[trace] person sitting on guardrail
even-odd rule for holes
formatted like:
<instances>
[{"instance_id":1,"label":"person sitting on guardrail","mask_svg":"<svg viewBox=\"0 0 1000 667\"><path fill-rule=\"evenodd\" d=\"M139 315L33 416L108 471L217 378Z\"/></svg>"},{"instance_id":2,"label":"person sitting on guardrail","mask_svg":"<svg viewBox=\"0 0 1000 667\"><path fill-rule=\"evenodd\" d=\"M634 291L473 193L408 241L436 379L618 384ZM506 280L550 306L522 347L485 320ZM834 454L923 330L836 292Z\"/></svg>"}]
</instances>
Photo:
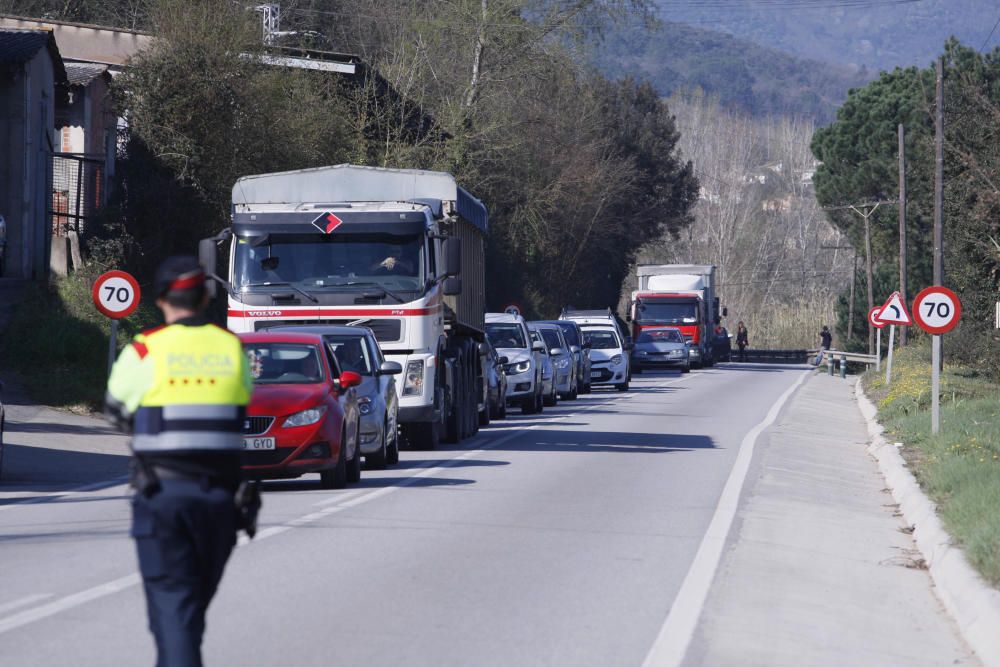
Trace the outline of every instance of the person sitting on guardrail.
<instances>
[{"instance_id":1,"label":"person sitting on guardrail","mask_svg":"<svg viewBox=\"0 0 1000 667\"><path fill-rule=\"evenodd\" d=\"M825 352L831 349L832 343L832 336L827 325L823 325L820 332L821 342L821 346L814 361L814 365L819 366L821 363Z\"/></svg>"}]
</instances>

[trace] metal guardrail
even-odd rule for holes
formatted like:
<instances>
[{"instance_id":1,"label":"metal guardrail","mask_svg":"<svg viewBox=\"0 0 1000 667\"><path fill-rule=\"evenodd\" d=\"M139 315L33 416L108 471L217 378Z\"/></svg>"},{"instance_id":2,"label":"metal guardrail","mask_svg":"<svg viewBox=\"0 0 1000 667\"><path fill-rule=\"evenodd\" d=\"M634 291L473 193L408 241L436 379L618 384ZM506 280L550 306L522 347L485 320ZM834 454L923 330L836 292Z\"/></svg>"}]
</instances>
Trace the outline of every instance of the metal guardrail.
<instances>
[{"instance_id":1,"label":"metal guardrail","mask_svg":"<svg viewBox=\"0 0 1000 667\"><path fill-rule=\"evenodd\" d=\"M823 358L827 365L829 375L833 376L835 363L839 368L839 374L841 378L846 378L847 363L852 362L880 366L880 358L876 355L871 355L863 353L833 350L823 350ZM819 349L814 352L819 354Z\"/></svg>"}]
</instances>

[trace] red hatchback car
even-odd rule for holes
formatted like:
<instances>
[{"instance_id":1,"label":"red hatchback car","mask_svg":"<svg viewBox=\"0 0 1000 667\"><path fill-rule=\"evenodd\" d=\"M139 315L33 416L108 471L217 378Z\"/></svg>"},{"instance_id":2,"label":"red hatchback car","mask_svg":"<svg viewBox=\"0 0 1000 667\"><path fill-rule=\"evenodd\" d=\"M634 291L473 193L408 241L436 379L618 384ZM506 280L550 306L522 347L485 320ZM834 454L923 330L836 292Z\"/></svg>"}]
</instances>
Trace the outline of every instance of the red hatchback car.
<instances>
[{"instance_id":1,"label":"red hatchback car","mask_svg":"<svg viewBox=\"0 0 1000 667\"><path fill-rule=\"evenodd\" d=\"M318 334L256 332L240 334L249 362L255 385L244 426L243 468L247 477L259 479L294 478L306 473L319 472L323 488L341 488L348 482L360 480L362 455L358 445L359 411L355 387L362 381L361 375L350 371L341 371L336 359Z\"/></svg>"}]
</instances>

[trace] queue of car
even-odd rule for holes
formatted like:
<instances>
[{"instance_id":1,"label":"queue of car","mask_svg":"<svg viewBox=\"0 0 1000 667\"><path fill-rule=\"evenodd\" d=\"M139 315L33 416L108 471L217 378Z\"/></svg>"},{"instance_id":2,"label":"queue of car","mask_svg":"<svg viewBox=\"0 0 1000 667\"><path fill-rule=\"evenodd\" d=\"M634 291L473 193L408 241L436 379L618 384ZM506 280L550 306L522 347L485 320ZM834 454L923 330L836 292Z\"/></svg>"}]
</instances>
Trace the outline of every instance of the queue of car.
<instances>
[{"instance_id":1,"label":"queue of car","mask_svg":"<svg viewBox=\"0 0 1000 667\"><path fill-rule=\"evenodd\" d=\"M398 462L401 445L397 376L403 372L400 364L386 360L371 329L361 325L316 325L279 326L241 335L256 388L244 424L243 469L253 479L295 478L307 473L319 473L322 488L340 488L361 478L362 466L376 471ZM634 347L610 311L565 311L558 320L527 321L517 313L486 313L485 339L480 345L485 390L479 401L479 425L486 426L494 419L506 419L508 407L519 407L523 414L536 414L562 400L571 401L595 387L608 386L627 392L632 373L661 368L690 369L689 346L676 328L662 327L644 331Z\"/></svg>"}]
</instances>

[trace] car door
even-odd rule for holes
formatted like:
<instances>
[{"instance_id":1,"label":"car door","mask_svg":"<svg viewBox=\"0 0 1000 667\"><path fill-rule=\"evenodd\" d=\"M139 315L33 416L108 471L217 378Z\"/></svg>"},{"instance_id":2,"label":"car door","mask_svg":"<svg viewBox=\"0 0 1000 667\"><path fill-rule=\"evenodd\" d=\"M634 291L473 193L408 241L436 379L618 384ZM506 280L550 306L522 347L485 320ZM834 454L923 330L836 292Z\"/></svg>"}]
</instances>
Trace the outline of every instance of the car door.
<instances>
[{"instance_id":1,"label":"car door","mask_svg":"<svg viewBox=\"0 0 1000 667\"><path fill-rule=\"evenodd\" d=\"M397 414L397 396L394 375L384 374L378 371L385 361L384 355L373 335L366 335L365 340L368 346L370 356L373 361L375 371L375 377L378 384L379 408L383 411L385 422L390 430L395 427Z\"/></svg>"}]
</instances>

